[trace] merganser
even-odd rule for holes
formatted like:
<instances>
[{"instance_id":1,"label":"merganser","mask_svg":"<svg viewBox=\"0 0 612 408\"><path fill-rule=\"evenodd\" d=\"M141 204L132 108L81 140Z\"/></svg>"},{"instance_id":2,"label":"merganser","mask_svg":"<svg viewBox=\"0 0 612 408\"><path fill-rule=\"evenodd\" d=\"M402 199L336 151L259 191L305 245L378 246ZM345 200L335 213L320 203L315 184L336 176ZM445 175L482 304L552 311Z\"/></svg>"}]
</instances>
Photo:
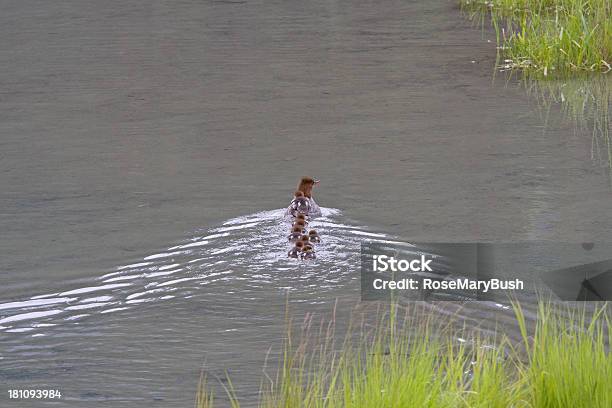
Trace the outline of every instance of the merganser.
<instances>
[{"instance_id":1,"label":"merganser","mask_svg":"<svg viewBox=\"0 0 612 408\"><path fill-rule=\"evenodd\" d=\"M304 245L304 246L300 254L301 259L316 259L316 255L314 251L314 248L310 245Z\"/></svg>"},{"instance_id":2,"label":"merganser","mask_svg":"<svg viewBox=\"0 0 612 408\"><path fill-rule=\"evenodd\" d=\"M293 199L290 204L285 214L296 218L300 213L306 217L320 216L321 212L320 208L312 196L312 188L320 182L310 177L303 177L299 183Z\"/></svg>"},{"instance_id":3,"label":"merganser","mask_svg":"<svg viewBox=\"0 0 612 408\"><path fill-rule=\"evenodd\" d=\"M292 226L292 232L294 228L300 228L302 233L306 233L305 223L303 220L299 220L295 222L294 222Z\"/></svg>"},{"instance_id":4,"label":"merganser","mask_svg":"<svg viewBox=\"0 0 612 408\"><path fill-rule=\"evenodd\" d=\"M321 241L320 237L315 229L311 229L308 234L309 235L309 239L311 243L320 243Z\"/></svg>"},{"instance_id":5,"label":"merganser","mask_svg":"<svg viewBox=\"0 0 612 408\"><path fill-rule=\"evenodd\" d=\"M305 197L302 191L296 191L292 200L289 207L289 211L292 216L297 218L298 215L304 215L309 213L310 209L310 203L309 199Z\"/></svg>"},{"instance_id":6,"label":"merganser","mask_svg":"<svg viewBox=\"0 0 612 408\"><path fill-rule=\"evenodd\" d=\"M305 215L303 214L297 214L295 218L297 222L297 220L299 220L304 221L305 225L308 225L308 221Z\"/></svg>"},{"instance_id":7,"label":"merganser","mask_svg":"<svg viewBox=\"0 0 612 408\"><path fill-rule=\"evenodd\" d=\"M295 226L292 230L288 237L288 242L293 242L300 241L304 230L300 227L299 226Z\"/></svg>"},{"instance_id":8,"label":"merganser","mask_svg":"<svg viewBox=\"0 0 612 408\"><path fill-rule=\"evenodd\" d=\"M315 201L312 194L312 190L314 186L320 183L320 180L317 180L311 177L303 177L300 181L298 185L297 190L302 192L305 197L309 200L309 210L307 214L309 217L316 216L320 216L321 212L320 208Z\"/></svg>"},{"instance_id":9,"label":"merganser","mask_svg":"<svg viewBox=\"0 0 612 408\"><path fill-rule=\"evenodd\" d=\"M296 245L288 252L288 257L293 258L299 258L304 246L303 242L302 241L298 241L294 244Z\"/></svg>"}]
</instances>

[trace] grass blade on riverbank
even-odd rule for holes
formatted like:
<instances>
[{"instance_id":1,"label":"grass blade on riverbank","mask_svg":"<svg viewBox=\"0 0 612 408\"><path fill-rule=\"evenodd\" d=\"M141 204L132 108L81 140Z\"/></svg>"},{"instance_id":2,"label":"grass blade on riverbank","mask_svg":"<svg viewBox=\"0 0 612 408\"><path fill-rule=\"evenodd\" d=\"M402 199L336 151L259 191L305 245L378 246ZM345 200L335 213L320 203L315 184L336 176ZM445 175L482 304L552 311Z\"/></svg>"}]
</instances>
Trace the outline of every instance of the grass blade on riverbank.
<instances>
[{"instance_id":1,"label":"grass blade on riverbank","mask_svg":"<svg viewBox=\"0 0 612 408\"><path fill-rule=\"evenodd\" d=\"M262 389L261 408L300 408L433 407L486 407L490 408L523 407L612 407L612 360L608 340L611 334L610 310L605 304L589 314L584 309L541 302L535 321L529 324L520 305L514 304L515 322L521 334L521 340L513 345L499 328L496 334L484 335L480 332L457 326L455 322L435 316L415 306L404 309L392 305L385 315L378 318L375 326L353 325L340 348L335 347L332 321L312 334L312 321L307 318L297 339L289 330L277 377ZM205 401L210 393L203 385L199 396ZM239 406L233 388L230 398L234 407ZM197 408L211 408L204 404Z\"/></svg>"},{"instance_id":2,"label":"grass blade on riverbank","mask_svg":"<svg viewBox=\"0 0 612 408\"><path fill-rule=\"evenodd\" d=\"M585 71L609 72L612 68L612 3L608 0L459 0L463 9L484 21L484 16L489 15L496 30L498 44L503 60L502 67L508 69L519 69L532 73L539 77L562 76L572 72Z\"/></svg>"}]
</instances>

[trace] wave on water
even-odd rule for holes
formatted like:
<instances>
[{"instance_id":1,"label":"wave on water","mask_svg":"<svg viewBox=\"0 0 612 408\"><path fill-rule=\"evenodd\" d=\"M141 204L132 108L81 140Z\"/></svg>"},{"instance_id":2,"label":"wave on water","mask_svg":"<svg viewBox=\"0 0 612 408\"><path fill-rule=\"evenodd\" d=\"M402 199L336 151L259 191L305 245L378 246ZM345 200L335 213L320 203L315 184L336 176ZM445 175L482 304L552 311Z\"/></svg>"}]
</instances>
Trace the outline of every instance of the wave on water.
<instances>
[{"instance_id":1,"label":"wave on water","mask_svg":"<svg viewBox=\"0 0 612 408\"><path fill-rule=\"evenodd\" d=\"M184 242L146 256L138 262L119 266L82 286L55 293L37 295L27 299L0 304L0 332L10 333L37 332L60 322L76 322L91 315L112 313L134 308L141 304L170 300L177 297L189 298L207 286L226 282L225 289L236 283L252 290L270 285L281 290L318 291L323 293L346 283L347 277L358 278L360 259L360 243L365 240L390 240L385 234L371 232L365 227L344 223L338 209L322 208L322 216L311 221L308 226L318 230L322 240L316 247L317 259L307 261L287 258L287 252L290 246L287 240L290 225L283 217L285 209L260 212L231 219Z\"/></svg>"},{"instance_id":2,"label":"wave on water","mask_svg":"<svg viewBox=\"0 0 612 408\"><path fill-rule=\"evenodd\" d=\"M306 301L315 304L333 299L338 289L359 280L361 243L374 242L408 245L397 238L346 222L338 209L322 208L322 215L309 223L309 228L317 229L322 241L316 248L317 259L303 260L288 258L287 253L291 246L287 239L290 225L284 217L284 209L271 210L234 218L191 238L129 264L121 265L79 287L67 287L65 291L38 295L25 299L0 304L0 333L29 333L34 337L45 336L52 327L79 324L83 319L147 306L156 307L160 302L182 299L190 299L197 296L220 300L224 297L233 305L237 300L230 297L240 292L241 300L264 301L268 290L292 291L292 302ZM498 311L508 311L508 305L489 302L471 302L466 297L463 302L427 302L428 306L436 312L478 321L491 320Z\"/></svg>"}]
</instances>

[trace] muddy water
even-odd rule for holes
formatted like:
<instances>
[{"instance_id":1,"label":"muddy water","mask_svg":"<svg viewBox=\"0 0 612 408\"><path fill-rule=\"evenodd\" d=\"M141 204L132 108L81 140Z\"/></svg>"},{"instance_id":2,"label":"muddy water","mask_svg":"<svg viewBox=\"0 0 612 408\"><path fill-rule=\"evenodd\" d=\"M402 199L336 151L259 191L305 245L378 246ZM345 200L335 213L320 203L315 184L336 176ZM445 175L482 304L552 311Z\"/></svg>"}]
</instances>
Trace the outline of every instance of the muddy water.
<instances>
[{"instance_id":1,"label":"muddy water","mask_svg":"<svg viewBox=\"0 0 612 408\"><path fill-rule=\"evenodd\" d=\"M381 234L408 241L456 241L544 239L576 242L611 241L609 169L592 160L592 138L563 120L561 109L551 108L544 122L534 100L518 83L492 79L494 48L492 33L471 28L450 0L425 2L369 1L146 2L140 1L10 2L0 15L0 304L0 380L14 388L38 385L61 389L66 397L55 406L186 406L191 403L199 370L205 358L210 372L222 378L227 369L247 400L255 395L265 354L281 338L286 290L299 311L327 312L339 297L341 314L358 300L356 254L361 232ZM328 209L329 253L314 264L300 267L280 258L273 210L285 204L297 177L306 172L322 179L317 200Z\"/></svg>"}]
</instances>

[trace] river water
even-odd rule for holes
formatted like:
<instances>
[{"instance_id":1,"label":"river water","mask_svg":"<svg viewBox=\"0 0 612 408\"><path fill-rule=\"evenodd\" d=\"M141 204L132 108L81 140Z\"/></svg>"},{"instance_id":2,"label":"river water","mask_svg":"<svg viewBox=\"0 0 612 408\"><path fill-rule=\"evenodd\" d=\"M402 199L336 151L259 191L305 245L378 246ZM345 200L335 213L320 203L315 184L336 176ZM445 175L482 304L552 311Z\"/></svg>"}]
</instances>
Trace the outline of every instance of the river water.
<instances>
[{"instance_id":1,"label":"river water","mask_svg":"<svg viewBox=\"0 0 612 408\"><path fill-rule=\"evenodd\" d=\"M201 366L220 379L228 371L245 401L255 401L265 357L282 340L286 297L295 313L329 313L337 299L339 316L346 316L359 300L359 244L367 239L458 242L544 240L569 242L612 241L610 169L588 129L576 128L563 111L563 101L545 106L519 82L494 75L495 41L493 32L476 28L463 18L453 2L345 1L184 1L178 2L112 1L24 2L6 3L0 16L0 358L0 405L7 405L6 388L58 388L63 400L42 402L21 401L14 406L184 407L192 403ZM317 262L304 264L284 260L286 228L279 219L298 178L306 173L322 179L316 198L326 211L319 227L324 238ZM504 307L486 303L465 314L484 319Z\"/></svg>"}]
</instances>

